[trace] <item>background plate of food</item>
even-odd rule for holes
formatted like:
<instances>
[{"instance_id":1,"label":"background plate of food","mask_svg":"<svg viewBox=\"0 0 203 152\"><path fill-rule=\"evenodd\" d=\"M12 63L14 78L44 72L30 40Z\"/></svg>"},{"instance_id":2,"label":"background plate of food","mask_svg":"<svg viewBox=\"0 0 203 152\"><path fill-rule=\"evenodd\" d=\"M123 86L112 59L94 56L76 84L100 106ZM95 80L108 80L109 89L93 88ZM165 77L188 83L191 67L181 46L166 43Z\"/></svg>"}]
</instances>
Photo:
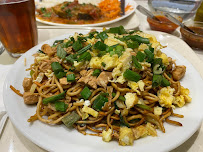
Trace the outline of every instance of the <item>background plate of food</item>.
<instances>
[{"instance_id":1,"label":"background plate of food","mask_svg":"<svg viewBox=\"0 0 203 152\"><path fill-rule=\"evenodd\" d=\"M90 1L82 0L76 1L78 0L71 1L63 0L59 1L53 0L43 0L42 2L38 1L35 1L37 10L36 11L36 17L37 21L43 23L51 25L70 26L80 26L78 27L85 26L101 26L114 23L121 20L126 18L132 14L135 13L136 3L132 0L126 0L125 5L125 15L121 16L120 1L116 0L100 0ZM134 21L137 26L139 25L139 21Z\"/></svg>"},{"instance_id":2,"label":"background plate of food","mask_svg":"<svg viewBox=\"0 0 203 152\"><path fill-rule=\"evenodd\" d=\"M121 26L100 32L92 31L88 33L79 34L75 33L63 35L46 41L32 48L19 59L14 65L8 74L5 82L3 95L4 103L10 119L19 130L29 139L41 147L49 151L58 151L62 152L67 150L80 152L109 151L117 152L146 151L156 152L159 151L168 151L178 146L185 141L197 130L201 123L202 119L202 79L197 71L192 64L176 51L165 44L160 43L157 39L167 42L168 44L179 41L178 44L186 51L191 51L189 47L181 40L173 36L168 36L164 33L152 31L153 35L137 31L127 31Z\"/></svg>"}]
</instances>

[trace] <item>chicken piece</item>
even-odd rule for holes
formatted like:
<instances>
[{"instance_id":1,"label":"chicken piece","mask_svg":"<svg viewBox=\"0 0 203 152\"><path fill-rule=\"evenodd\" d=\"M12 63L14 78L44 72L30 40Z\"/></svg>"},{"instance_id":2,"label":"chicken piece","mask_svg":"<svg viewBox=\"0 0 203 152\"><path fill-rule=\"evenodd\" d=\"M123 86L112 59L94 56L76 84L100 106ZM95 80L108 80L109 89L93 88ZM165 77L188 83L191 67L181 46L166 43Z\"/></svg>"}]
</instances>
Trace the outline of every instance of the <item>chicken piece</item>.
<instances>
[{"instance_id":1,"label":"chicken piece","mask_svg":"<svg viewBox=\"0 0 203 152\"><path fill-rule=\"evenodd\" d=\"M119 145L125 146L128 145L133 145L134 139L134 137L132 129L127 127L120 127L119 143Z\"/></svg>"},{"instance_id":2,"label":"chicken piece","mask_svg":"<svg viewBox=\"0 0 203 152\"><path fill-rule=\"evenodd\" d=\"M97 83L96 85L97 80L96 82L96 77L92 76L93 70L87 70L89 71L85 70L82 70L80 73L82 77L78 80L78 82L87 84L91 87L95 89L97 89Z\"/></svg>"},{"instance_id":3,"label":"chicken piece","mask_svg":"<svg viewBox=\"0 0 203 152\"><path fill-rule=\"evenodd\" d=\"M42 44L41 50L49 56L51 56L55 54L55 53L54 49L53 51L50 45L46 44L44 44L43 46Z\"/></svg>"},{"instance_id":4,"label":"chicken piece","mask_svg":"<svg viewBox=\"0 0 203 152\"><path fill-rule=\"evenodd\" d=\"M133 132L135 139L138 139L144 137L148 135L148 132L145 126L141 125L137 127L132 129L133 131Z\"/></svg>"},{"instance_id":5,"label":"chicken piece","mask_svg":"<svg viewBox=\"0 0 203 152\"><path fill-rule=\"evenodd\" d=\"M168 57L169 65L167 67L167 71L171 71L173 67L173 65L172 58L170 57Z\"/></svg>"},{"instance_id":6,"label":"chicken piece","mask_svg":"<svg viewBox=\"0 0 203 152\"><path fill-rule=\"evenodd\" d=\"M40 64L39 69L44 72L47 72L47 70L52 70L51 65L52 61L50 60L42 60L42 62Z\"/></svg>"},{"instance_id":7,"label":"chicken piece","mask_svg":"<svg viewBox=\"0 0 203 152\"><path fill-rule=\"evenodd\" d=\"M69 82L68 82L66 77L62 78L60 78L59 81L61 85L66 85L71 83Z\"/></svg>"},{"instance_id":8,"label":"chicken piece","mask_svg":"<svg viewBox=\"0 0 203 152\"><path fill-rule=\"evenodd\" d=\"M104 72L101 72L99 76L98 76L96 80L98 85L103 87L106 88L108 83L111 78L112 80L112 72L108 72L102 71Z\"/></svg>"},{"instance_id":9,"label":"chicken piece","mask_svg":"<svg viewBox=\"0 0 203 152\"><path fill-rule=\"evenodd\" d=\"M28 105L33 104L34 104L38 102L39 97L38 93L36 93L24 92L23 97L25 105L26 104L30 104Z\"/></svg>"},{"instance_id":10,"label":"chicken piece","mask_svg":"<svg viewBox=\"0 0 203 152\"><path fill-rule=\"evenodd\" d=\"M66 18L74 20L91 20L98 19L101 15L101 11L97 6L90 4L79 4L77 0L74 0L74 2L64 2L61 4L57 5L53 7L52 8L55 13L60 17L62 18Z\"/></svg>"},{"instance_id":11,"label":"chicken piece","mask_svg":"<svg viewBox=\"0 0 203 152\"><path fill-rule=\"evenodd\" d=\"M177 81L181 79L182 79L185 74L186 70L186 68L183 64L182 66L176 66L175 68L172 72L173 79Z\"/></svg>"},{"instance_id":12,"label":"chicken piece","mask_svg":"<svg viewBox=\"0 0 203 152\"><path fill-rule=\"evenodd\" d=\"M30 89L32 85L32 78L24 78L23 83L23 87L25 92L28 92Z\"/></svg>"}]
</instances>

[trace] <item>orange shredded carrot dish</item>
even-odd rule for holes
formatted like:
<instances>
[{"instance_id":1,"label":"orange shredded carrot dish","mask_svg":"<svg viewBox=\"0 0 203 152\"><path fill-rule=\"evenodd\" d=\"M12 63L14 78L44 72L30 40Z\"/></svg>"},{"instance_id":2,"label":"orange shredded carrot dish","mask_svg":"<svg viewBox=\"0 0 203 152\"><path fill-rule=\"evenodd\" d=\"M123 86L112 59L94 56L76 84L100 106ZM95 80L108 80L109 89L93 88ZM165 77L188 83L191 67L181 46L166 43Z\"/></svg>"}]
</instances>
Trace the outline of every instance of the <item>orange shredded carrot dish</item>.
<instances>
[{"instance_id":1,"label":"orange shredded carrot dish","mask_svg":"<svg viewBox=\"0 0 203 152\"><path fill-rule=\"evenodd\" d=\"M104 15L106 17L111 18L115 18L120 16L121 9L120 6L120 2L117 0L104 0L99 3L99 7Z\"/></svg>"},{"instance_id":2,"label":"orange shredded carrot dish","mask_svg":"<svg viewBox=\"0 0 203 152\"><path fill-rule=\"evenodd\" d=\"M125 12L129 11L127 10L132 10L133 9L131 5L128 4L125 8Z\"/></svg>"},{"instance_id":3,"label":"orange shredded carrot dish","mask_svg":"<svg viewBox=\"0 0 203 152\"><path fill-rule=\"evenodd\" d=\"M15 89L11 84L10 87L17 95L18 95L22 97L23 97L23 93L22 95L19 90Z\"/></svg>"}]
</instances>

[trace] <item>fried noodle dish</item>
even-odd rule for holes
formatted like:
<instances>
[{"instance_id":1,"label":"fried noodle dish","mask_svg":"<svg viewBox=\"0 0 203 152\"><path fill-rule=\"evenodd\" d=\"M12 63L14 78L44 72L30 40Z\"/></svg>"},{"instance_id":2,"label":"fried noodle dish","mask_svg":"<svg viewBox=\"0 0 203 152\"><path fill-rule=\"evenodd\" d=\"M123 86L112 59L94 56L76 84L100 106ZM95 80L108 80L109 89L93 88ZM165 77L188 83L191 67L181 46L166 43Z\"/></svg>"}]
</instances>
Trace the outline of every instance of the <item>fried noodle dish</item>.
<instances>
[{"instance_id":1,"label":"fried noodle dish","mask_svg":"<svg viewBox=\"0 0 203 152\"><path fill-rule=\"evenodd\" d=\"M191 97L189 97L189 89L185 88L180 84L180 80L184 77L186 70L185 65L176 65L174 60L161 51L163 47L157 40L155 36L138 31L127 31L121 26L108 29L104 28L102 32L92 30L87 34L80 34L76 33L67 39L54 41L53 45L46 44L42 45L41 49L34 55L34 62L27 71L30 71L31 78L24 78L23 85L24 90L23 97L25 104L37 104L36 113L27 120L31 123L37 120L50 125L64 125L69 128L73 128L85 135L101 136L103 141L108 142L112 140L117 140L121 146L133 145L134 140L147 136L157 136L157 128L165 134L164 122L174 125L181 126L183 125L179 122L172 120L173 117L183 118L183 115L174 113L173 110L177 107L183 107L186 103L191 102ZM16 93L20 94L16 89L10 86Z\"/></svg>"}]
</instances>

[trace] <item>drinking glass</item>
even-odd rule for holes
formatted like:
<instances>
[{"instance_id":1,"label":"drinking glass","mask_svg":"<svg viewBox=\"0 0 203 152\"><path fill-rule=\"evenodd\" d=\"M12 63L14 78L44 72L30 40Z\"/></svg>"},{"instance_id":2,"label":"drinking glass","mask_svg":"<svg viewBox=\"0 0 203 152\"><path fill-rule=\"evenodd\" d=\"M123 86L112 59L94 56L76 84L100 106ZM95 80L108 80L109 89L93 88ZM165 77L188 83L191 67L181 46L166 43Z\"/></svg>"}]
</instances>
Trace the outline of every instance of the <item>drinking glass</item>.
<instances>
[{"instance_id":1,"label":"drinking glass","mask_svg":"<svg viewBox=\"0 0 203 152\"><path fill-rule=\"evenodd\" d=\"M18 57L20 56L27 51L32 47L36 45L38 40L37 29L36 25L35 12L35 7L34 0L0 0L0 40L4 47L3 49L0 45L0 51L4 49L13 57Z\"/></svg>"}]
</instances>

